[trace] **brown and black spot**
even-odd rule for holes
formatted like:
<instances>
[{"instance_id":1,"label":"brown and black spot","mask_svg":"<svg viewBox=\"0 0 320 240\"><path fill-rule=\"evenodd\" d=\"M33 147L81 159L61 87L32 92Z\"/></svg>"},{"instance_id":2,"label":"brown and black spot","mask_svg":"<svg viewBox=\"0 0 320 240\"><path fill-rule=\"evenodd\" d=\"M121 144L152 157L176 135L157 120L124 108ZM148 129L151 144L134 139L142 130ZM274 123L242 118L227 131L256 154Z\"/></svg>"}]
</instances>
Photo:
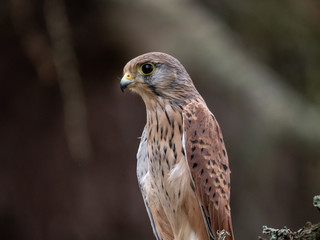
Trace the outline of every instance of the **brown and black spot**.
<instances>
[{"instance_id":1,"label":"brown and black spot","mask_svg":"<svg viewBox=\"0 0 320 240\"><path fill-rule=\"evenodd\" d=\"M224 148L222 151L224 156L226 156L226 152Z\"/></svg>"},{"instance_id":2,"label":"brown and black spot","mask_svg":"<svg viewBox=\"0 0 320 240\"><path fill-rule=\"evenodd\" d=\"M166 110L165 109L165 114L169 124L171 124L171 121Z\"/></svg>"},{"instance_id":3,"label":"brown and black spot","mask_svg":"<svg viewBox=\"0 0 320 240\"><path fill-rule=\"evenodd\" d=\"M167 139L168 131L168 127L165 128L164 138L165 142Z\"/></svg>"},{"instance_id":4,"label":"brown and black spot","mask_svg":"<svg viewBox=\"0 0 320 240\"><path fill-rule=\"evenodd\" d=\"M163 127L161 127L160 132L161 136L160 137L161 141L163 138Z\"/></svg>"},{"instance_id":5,"label":"brown and black spot","mask_svg":"<svg viewBox=\"0 0 320 240\"><path fill-rule=\"evenodd\" d=\"M170 159L166 158L166 162L168 169L169 171L170 169L170 165L169 160Z\"/></svg>"},{"instance_id":6,"label":"brown and black spot","mask_svg":"<svg viewBox=\"0 0 320 240\"><path fill-rule=\"evenodd\" d=\"M215 198L216 194L217 193L213 193L212 196L213 200Z\"/></svg>"},{"instance_id":7,"label":"brown and black spot","mask_svg":"<svg viewBox=\"0 0 320 240\"><path fill-rule=\"evenodd\" d=\"M185 156L185 152L182 146L181 150L181 154L182 152L183 156Z\"/></svg>"},{"instance_id":8,"label":"brown and black spot","mask_svg":"<svg viewBox=\"0 0 320 240\"><path fill-rule=\"evenodd\" d=\"M222 164L222 166L225 172L228 168L228 166L226 164Z\"/></svg>"}]
</instances>

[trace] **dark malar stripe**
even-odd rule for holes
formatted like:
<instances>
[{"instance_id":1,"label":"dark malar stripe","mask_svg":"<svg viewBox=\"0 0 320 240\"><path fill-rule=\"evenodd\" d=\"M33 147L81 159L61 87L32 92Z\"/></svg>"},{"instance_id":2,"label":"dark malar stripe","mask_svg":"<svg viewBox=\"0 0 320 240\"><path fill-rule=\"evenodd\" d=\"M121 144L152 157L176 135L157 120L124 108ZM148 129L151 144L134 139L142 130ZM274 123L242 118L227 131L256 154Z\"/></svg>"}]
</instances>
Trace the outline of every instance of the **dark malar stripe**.
<instances>
[{"instance_id":1,"label":"dark malar stripe","mask_svg":"<svg viewBox=\"0 0 320 240\"><path fill-rule=\"evenodd\" d=\"M155 87L151 85L148 85L149 89L156 95L159 96L161 95L157 92Z\"/></svg>"}]
</instances>

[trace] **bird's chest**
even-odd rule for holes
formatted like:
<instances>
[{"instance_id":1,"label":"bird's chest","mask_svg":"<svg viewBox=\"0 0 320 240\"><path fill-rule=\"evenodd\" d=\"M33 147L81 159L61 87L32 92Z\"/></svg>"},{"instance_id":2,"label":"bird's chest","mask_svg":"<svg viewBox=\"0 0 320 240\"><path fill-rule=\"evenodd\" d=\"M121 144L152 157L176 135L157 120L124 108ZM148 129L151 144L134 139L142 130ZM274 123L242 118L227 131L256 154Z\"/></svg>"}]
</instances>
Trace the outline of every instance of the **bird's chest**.
<instances>
[{"instance_id":1,"label":"bird's chest","mask_svg":"<svg viewBox=\"0 0 320 240\"><path fill-rule=\"evenodd\" d=\"M184 151L182 141L182 118L180 113L167 111L165 112L158 112L148 119L147 132L148 137L147 148L149 181L151 189L149 196L155 202L161 204L164 209L169 209L168 211L175 212L181 200L181 195L183 185L182 182L189 177L187 171Z\"/></svg>"}]
</instances>

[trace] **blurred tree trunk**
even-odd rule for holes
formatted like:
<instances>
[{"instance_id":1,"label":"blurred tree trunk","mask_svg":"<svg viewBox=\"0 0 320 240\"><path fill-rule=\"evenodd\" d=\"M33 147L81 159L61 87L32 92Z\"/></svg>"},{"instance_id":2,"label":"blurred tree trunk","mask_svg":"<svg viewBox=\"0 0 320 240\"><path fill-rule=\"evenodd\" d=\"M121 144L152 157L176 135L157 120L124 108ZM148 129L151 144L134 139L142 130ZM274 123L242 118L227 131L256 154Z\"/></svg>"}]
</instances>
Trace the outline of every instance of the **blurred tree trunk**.
<instances>
[{"instance_id":1,"label":"blurred tree trunk","mask_svg":"<svg viewBox=\"0 0 320 240\"><path fill-rule=\"evenodd\" d=\"M48 31L52 45L52 49L53 57L57 72L59 85L61 90L64 105L65 125L66 136L72 158L81 164L88 161L92 158L92 152L87 123L87 113L81 78L78 67L78 63L75 52L73 48L72 35L71 27L68 21L66 10L63 0L44 0L44 14Z\"/></svg>"},{"instance_id":2,"label":"blurred tree trunk","mask_svg":"<svg viewBox=\"0 0 320 240\"><path fill-rule=\"evenodd\" d=\"M57 80L59 84L64 107L66 140L67 140L70 154L73 159L79 163L84 163L92 158L91 144L88 132L86 106L77 60L73 47L71 26L69 24L63 0L52 1L48 0L44 1L44 15L49 35L49 39L39 23L36 19L36 9L37 3L26 0L11 0L11 14L13 23L28 57L29 57L37 72L40 81L45 84L51 84Z\"/></svg>"},{"instance_id":3,"label":"blurred tree trunk","mask_svg":"<svg viewBox=\"0 0 320 240\"><path fill-rule=\"evenodd\" d=\"M42 84L48 85L53 84L56 80L56 70L54 65L51 51L51 47L48 39L36 18L36 3L26 0L10 0L11 19L14 25L16 31L19 37L26 54L29 58L37 71L38 77Z\"/></svg>"}]
</instances>

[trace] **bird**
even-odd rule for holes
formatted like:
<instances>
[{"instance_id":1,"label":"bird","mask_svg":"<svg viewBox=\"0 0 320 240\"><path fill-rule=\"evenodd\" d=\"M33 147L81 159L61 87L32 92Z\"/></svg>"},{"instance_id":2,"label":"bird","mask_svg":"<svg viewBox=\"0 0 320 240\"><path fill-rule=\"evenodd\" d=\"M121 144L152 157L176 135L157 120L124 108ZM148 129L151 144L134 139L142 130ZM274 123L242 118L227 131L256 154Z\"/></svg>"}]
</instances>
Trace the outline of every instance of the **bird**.
<instances>
[{"instance_id":1,"label":"bird","mask_svg":"<svg viewBox=\"0 0 320 240\"><path fill-rule=\"evenodd\" d=\"M211 113L183 65L175 58L168 54L160 52L149 52L132 59L125 65L120 83L121 91L127 89L139 95L143 99L146 109L146 124L143 130L137 154L137 176L138 182L156 240L218 240L221 233L223 232L226 240L234 239L231 217L230 200L230 172L229 162L221 130L215 116Z\"/></svg>"}]
</instances>

